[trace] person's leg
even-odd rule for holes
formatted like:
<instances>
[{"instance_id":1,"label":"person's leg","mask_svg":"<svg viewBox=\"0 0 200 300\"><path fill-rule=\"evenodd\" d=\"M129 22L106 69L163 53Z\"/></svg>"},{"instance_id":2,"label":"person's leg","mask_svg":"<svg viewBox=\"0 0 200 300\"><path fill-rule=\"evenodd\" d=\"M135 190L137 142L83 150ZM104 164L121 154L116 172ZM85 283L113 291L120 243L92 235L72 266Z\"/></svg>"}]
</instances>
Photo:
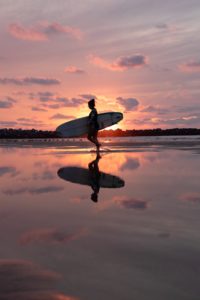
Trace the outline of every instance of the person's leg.
<instances>
[{"instance_id":1,"label":"person's leg","mask_svg":"<svg viewBox=\"0 0 200 300\"><path fill-rule=\"evenodd\" d=\"M95 131L93 134L93 140L97 148L98 151L100 147L101 146L99 142L97 137L98 135L98 131Z\"/></svg>"},{"instance_id":2,"label":"person's leg","mask_svg":"<svg viewBox=\"0 0 200 300\"><path fill-rule=\"evenodd\" d=\"M88 134L87 137L88 140L92 142L93 142L90 134Z\"/></svg>"},{"instance_id":3,"label":"person's leg","mask_svg":"<svg viewBox=\"0 0 200 300\"><path fill-rule=\"evenodd\" d=\"M88 134L87 138L88 140L96 145L95 141L92 135L90 134Z\"/></svg>"},{"instance_id":4,"label":"person's leg","mask_svg":"<svg viewBox=\"0 0 200 300\"><path fill-rule=\"evenodd\" d=\"M92 142L97 148L97 153L99 150L101 145L98 140L97 138L98 134L98 130L91 128L90 128L88 132L88 137L87 135L88 140Z\"/></svg>"}]
</instances>

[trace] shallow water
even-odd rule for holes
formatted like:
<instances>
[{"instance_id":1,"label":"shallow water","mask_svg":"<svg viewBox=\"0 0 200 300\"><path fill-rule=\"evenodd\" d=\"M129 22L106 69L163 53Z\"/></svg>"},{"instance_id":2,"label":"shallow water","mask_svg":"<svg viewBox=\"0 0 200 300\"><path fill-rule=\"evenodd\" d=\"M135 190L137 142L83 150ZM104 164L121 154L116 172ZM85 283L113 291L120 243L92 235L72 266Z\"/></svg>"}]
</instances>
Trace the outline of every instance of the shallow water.
<instances>
[{"instance_id":1,"label":"shallow water","mask_svg":"<svg viewBox=\"0 0 200 300\"><path fill-rule=\"evenodd\" d=\"M1 187L0 224L1 245L0 250L0 299L41 300L106 299L141 299L167 299L199 299L200 288L199 284L200 270L200 187L199 183L200 167L200 155L192 149L184 151L180 149L150 148L134 149L127 151L102 153L102 158L98 161L94 153L66 151L62 148L33 148L7 147L3 146L0 150L1 157L0 170ZM107 189L99 186L107 184ZM71 182L63 179L64 175Z\"/></svg>"}]
</instances>

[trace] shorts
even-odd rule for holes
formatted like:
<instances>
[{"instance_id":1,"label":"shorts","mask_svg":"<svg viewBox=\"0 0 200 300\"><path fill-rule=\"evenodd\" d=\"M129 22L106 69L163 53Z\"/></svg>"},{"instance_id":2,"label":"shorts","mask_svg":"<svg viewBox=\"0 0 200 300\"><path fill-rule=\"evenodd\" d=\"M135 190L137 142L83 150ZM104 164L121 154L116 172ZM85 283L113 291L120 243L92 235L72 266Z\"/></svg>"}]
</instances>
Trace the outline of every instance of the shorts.
<instances>
[{"instance_id":1,"label":"shorts","mask_svg":"<svg viewBox=\"0 0 200 300\"><path fill-rule=\"evenodd\" d=\"M90 127L88 131L88 136L91 136L96 138L98 133L98 129L97 131L94 127Z\"/></svg>"}]
</instances>

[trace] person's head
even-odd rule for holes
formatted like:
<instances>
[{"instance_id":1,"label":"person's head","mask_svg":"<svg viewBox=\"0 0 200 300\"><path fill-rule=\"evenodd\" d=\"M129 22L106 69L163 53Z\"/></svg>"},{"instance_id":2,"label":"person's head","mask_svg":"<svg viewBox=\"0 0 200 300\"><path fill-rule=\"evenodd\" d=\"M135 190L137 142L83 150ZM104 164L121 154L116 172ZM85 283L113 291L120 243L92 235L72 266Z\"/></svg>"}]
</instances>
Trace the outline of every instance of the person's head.
<instances>
[{"instance_id":1,"label":"person's head","mask_svg":"<svg viewBox=\"0 0 200 300\"><path fill-rule=\"evenodd\" d=\"M91 99L88 103L88 107L91 109L93 109L95 106L95 99Z\"/></svg>"}]
</instances>

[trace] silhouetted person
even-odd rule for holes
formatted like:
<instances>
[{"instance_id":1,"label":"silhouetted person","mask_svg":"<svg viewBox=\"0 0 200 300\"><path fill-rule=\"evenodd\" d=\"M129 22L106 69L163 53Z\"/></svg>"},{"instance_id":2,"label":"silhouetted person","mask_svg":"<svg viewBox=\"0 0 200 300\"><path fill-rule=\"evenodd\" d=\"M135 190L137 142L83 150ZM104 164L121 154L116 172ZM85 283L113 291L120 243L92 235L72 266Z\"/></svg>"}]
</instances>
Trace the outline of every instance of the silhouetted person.
<instances>
[{"instance_id":1,"label":"silhouetted person","mask_svg":"<svg viewBox=\"0 0 200 300\"><path fill-rule=\"evenodd\" d=\"M90 179L90 184L93 191L93 193L91 195L91 200L94 202L98 202L98 195L100 188L100 182L101 172L99 170L98 163L100 159L100 157L97 153L96 159L91 162L88 164Z\"/></svg>"},{"instance_id":2,"label":"silhouetted person","mask_svg":"<svg viewBox=\"0 0 200 300\"><path fill-rule=\"evenodd\" d=\"M101 146L97 138L98 134L99 126L98 121L97 119L98 115L97 111L95 107L95 101L96 100L92 99L88 102L88 106L91 110L90 115L89 113L88 130L88 137L87 135L88 140L95 144L97 149L97 152L99 152L100 146Z\"/></svg>"}]
</instances>

